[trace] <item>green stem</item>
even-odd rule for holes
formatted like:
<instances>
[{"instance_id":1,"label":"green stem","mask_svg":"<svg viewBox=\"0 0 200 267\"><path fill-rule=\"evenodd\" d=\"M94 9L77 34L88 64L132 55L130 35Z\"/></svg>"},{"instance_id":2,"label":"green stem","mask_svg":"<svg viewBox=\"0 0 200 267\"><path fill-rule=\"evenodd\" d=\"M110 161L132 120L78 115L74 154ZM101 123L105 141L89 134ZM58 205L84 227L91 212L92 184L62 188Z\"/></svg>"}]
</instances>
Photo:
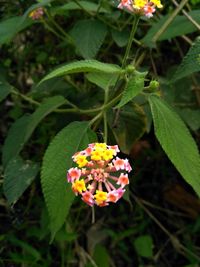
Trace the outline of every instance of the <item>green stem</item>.
<instances>
[{"instance_id":1,"label":"green stem","mask_svg":"<svg viewBox=\"0 0 200 267\"><path fill-rule=\"evenodd\" d=\"M94 122L95 122L103 115L101 111L100 113L99 113L90 121L89 125L92 126L90 125L94 124Z\"/></svg>"},{"instance_id":2,"label":"green stem","mask_svg":"<svg viewBox=\"0 0 200 267\"><path fill-rule=\"evenodd\" d=\"M95 222L95 210L93 205L92 207L92 224L96 223Z\"/></svg>"},{"instance_id":3,"label":"green stem","mask_svg":"<svg viewBox=\"0 0 200 267\"><path fill-rule=\"evenodd\" d=\"M66 40L65 37L60 34L49 25L45 20L46 19L41 19L42 22L46 28L56 36L61 39L65 41Z\"/></svg>"},{"instance_id":4,"label":"green stem","mask_svg":"<svg viewBox=\"0 0 200 267\"><path fill-rule=\"evenodd\" d=\"M103 134L104 138L104 142L107 143L108 139L108 133L107 118L107 111L104 111L103 120L104 118L104 136Z\"/></svg>"},{"instance_id":5,"label":"green stem","mask_svg":"<svg viewBox=\"0 0 200 267\"><path fill-rule=\"evenodd\" d=\"M23 94L20 94L22 93L15 91L17 90L12 89L12 91L11 92L16 95L21 97L23 99L32 104L39 106L41 104L37 101L36 101L29 97Z\"/></svg>"},{"instance_id":6,"label":"green stem","mask_svg":"<svg viewBox=\"0 0 200 267\"><path fill-rule=\"evenodd\" d=\"M134 36L137 28L140 17L141 16L135 15L133 23L132 28L128 42L128 45L127 45L124 57L122 61L122 67L123 69L126 65L126 62L129 56L133 40L134 40Z\"/></svg>"},{"instance_id":7,"label":"green stem","mask_svg":"<svg viewBox=\"0 0 200 267\"><path fill-rule=\"evenodd\" d=\"M118 27L116 27L107 21L99 15L99 13L94 14L83 7L77 0L73 0L82 10L92 17L95 17L96 15L96 19L97 18L101 21L108 25L110 27L116 30L119 30Z\"/></svg>"},{"instance_id":8,"label":"green stem","mask_svg":"<svg viewBox=\"0 0 200 267\"><path fill-rule=\"evenodd\" d=\"M59 33L63 33L61 34L66 37L71 44L73 42L71 36L66 33L68 32L64 32L66 31L58 24L47 10L46 9L46 13L49 20L55 27L55 28L61 32Z\"/></svg>"}]
</instances>

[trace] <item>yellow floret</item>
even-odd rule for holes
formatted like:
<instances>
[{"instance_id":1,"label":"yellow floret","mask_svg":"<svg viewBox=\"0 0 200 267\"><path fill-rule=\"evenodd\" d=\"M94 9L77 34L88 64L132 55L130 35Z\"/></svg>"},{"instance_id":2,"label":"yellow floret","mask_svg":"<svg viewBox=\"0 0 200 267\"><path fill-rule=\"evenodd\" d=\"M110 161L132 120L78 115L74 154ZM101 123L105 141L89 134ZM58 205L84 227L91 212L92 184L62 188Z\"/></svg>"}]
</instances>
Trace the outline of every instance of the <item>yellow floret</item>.
<instances>
[{"instance_id":1,"label":"yellow floret","mask_svg":"<svg viewBox=\"0 0 200 267\"><path fill-rule=\"evenodd\" d=\"M103 150L106 150L106 146L107 148L106 143L95 143L95 144L94 148L97 149L99 148Z\"/></svg>"},{"instance_id":2,"label":"yellow floret","mask_svg":"<svg viewBox=\"0 0 200 267\"><path fill-rule=\"evenodd\" d=\"M107 161L112 159L114 154L114 150L110 149L103 152L103 159Z\"/></svg>"},{"instance_id":3,"label":"yellow floret","mask_svg":"<svg viewBox=\"0 0 200 267\"><path fill-rule=\"evenodd\" d=\"M97 203L98 204L100 204L107 200L107 192L102 191L98 190L96 190L96 194L94 196Z\"/></svg>"},{"instance_id":4,"label":"yellow floret","mask_svg":"<svg viewBox=\"0 0 200 267\"><path fill-rule=\"evenodd\" d=\"M75 161L78 165L80 168L86 166L88 162L86 158L86 156L82 155L78 155L75 159Z\"/></svg>"},{"instance_id":5,"label":"yellow floret","mask_svg":"<svg viewBox=\"0 0 200 267\"><path fill-rule=\"evenodd\" d=\"M138 9L145 8L143 7L147 4L147 0L135 0L133 6L133 8Z\"/></svg>"},{"instance_id":6,"label":"yellow floret","mask_svg":"<svg viewBox=\"0 0 200 267\"><path fill-rule=\"evenodd\" d=\"M81 180L76 180L72 185L73 190L78 192L81 193L83 192L81 191L86 191L86 188L84 180L83 179Z\"/></svg>"},{"instance_id":7,"label":"yellow floret","mask_svg":"<svg viewBox=\"0 0 200 267\"><path fill-rule=\"evenodd\" d=\"M156 7L160 8L164 7L163 6L160 1L161 0L151 0L151 1Z\"/></svg>"},{"instance_id":8,"label":"yellow floret","mask_svg":"<svg viewBox=\"0 0 200 267\"><path fill-rule=\"evenodd\" d=\"M103 151L98 149L99 150L95 150L91 152L91 159L97 161L98 161L102 159Z\"/></svg>"}]
</instances>

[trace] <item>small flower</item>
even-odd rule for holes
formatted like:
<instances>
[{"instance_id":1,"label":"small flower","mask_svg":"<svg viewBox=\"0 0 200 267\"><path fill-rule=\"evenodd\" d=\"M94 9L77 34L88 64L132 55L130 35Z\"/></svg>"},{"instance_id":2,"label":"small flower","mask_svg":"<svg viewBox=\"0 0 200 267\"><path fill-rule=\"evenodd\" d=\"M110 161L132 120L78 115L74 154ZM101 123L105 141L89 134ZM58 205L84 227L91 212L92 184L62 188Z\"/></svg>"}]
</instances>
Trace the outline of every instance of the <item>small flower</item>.
<instances>
[{"instance_id":1,"label":"small flower","mask_svg":"<svg viewBox=\"0 0 200 267\"><path fill-rule=\"evenodd\" d=\"M128 175L126 174L121 173L121 174L117 182L117 184L121 185L122 188L129 184L129 182Z\"/></svg>"},{"instance_id":2,"label":"small flower","mask_svg":"<svg viewBox=\"0 0 200 267\"><path fill-rule=\"evenodd\" d=\"M156 8L162 8L163 6L160 1L161 0L121 0L118 5L118 8L123 9L123 8L127 9L133 13L138 13L136 14L144 15L149 18L153 16L153 14L156 10Z\"/></svg>"},{"instance_id":3,"label":"small flower","mask_svg":"<svg viewBox=\"0 0 200 267\"><path fill-rule=\"evenodd\" d=\"M89 144L87 148L74 154L72 157L73 161L79 166L75 167L69 169L67 173L67 178L68 182L72 183L72 189L76 195L80 194L84 202L90 206L97 205L101 207L107 206L110 203L116 203L123 195L125 191L124 187L129 184L128 174L125 172L130 172L132 169L129 163L128 159L122 159L116 156L120 151L117 145L113 146L109 146L104 143L92 143L94 144ZM123 173L120 173L120 170L123 170Z\"/></svg>"},{"instance_id":4,"label":"small flower","mask_svg":"<svg viewBox=\"0 0 200 267\"><path fill-rule=\"evenodd\" d=\"M31 12L30 11L29 17L33 19L33 20L37 20L43 17L44 13L44 9L41 7L40 7L36 9Z\"/></svg>"},{"instance_id":5,"label":"small flower","mask_svg":"<svg viewBox=\"0 0 200 267\"><path fill-rule=\"evenodd\" d=\"M120 170L125 170L125 165L126 167L125 162L126 164L125 160L121 159L117 157L114 161L113 159L113 164L117 171Z\"/></svg>"},{"instance_id":6,"label":"small flower","mask_svg":"<svg viewBox=\"0 0 200 267\"><path fill-rule=\"evenodd\" d=\"M92 193L88 191L87 191L83 193L82 194L82 200L87 204L91 206L95 205L94 204L94 197Z\"/></svg>"},{"instance_id":7,"label":"small flower","mask_svg":"<svg viewBox=\"0 0 200 267\"><path fill-rule=\"evenodd\" d=\"M130 9L131 8L132 0L121 0L118 6L118 8L122 9L122 8L126 7L124 8Z\"/></svg>"},{"instance_id":8,"label":"small flower","mask_svg":"<svg viewBox=\"0 0 200 267\"><path fill-rule=\"evenodd\" d=\"M80 154L76 156L74 161L77 163L80 168L86 166L88 162L85 155L82 155Z\"/></svg>"},{"instance_id":9,"label":"small flower","mask_svg":"<svg viewBox=\"0 0 200 267\"><path fill-rule=\"evenodd\" d=\"M77 168L72 168L68 170L68 172L67 176L68 182L74 182L74 180L79 179L81 175L81 170L76 167Z\"/></svg>"},{"instance_id":10,"label":"small flower","mask_svg":"<svg viewBox=\"0 0 200 267\"><path fill-rule=\"evenodd\" d=\"M147 4L146 6L145 4L144 10L145 16L149 18L153 16L153 14L156 10L154 7L154 6Z\"/></svg>"},{"instance_id":11,"label":"small flower","mask_svg":"<svg viewBox=\"0 0 200 267\"><path fill-rule=\"evenodd\" d=\"M102 191L98 190L96 190L96 194L94 195L96 203L97 203L97 205L101 204L107 200L107 192Z\"/></svg>"},{"instance_id":12,"label":"small flower","mask_svg":"<svg viewBox=\"0 0 200 267\"><path fill-rule=\"evenodd\" d=\"M102 156L104 160L106 160L107 161L112 159L115 151L111 149L107 149L109 150L104 151Z\"/></svg>"},{"instance_id":13,"label":"small flower","mask_svg":"<svg viewBox=\"0 0 200 267\"><path fill-rule=\"evenodd\" d=\"M83 179L81 180L77 180L72 184L72 188L75 193L82 193L82 191L86 191L86 188L84 180Z\"/></svg>"}]
</instances>

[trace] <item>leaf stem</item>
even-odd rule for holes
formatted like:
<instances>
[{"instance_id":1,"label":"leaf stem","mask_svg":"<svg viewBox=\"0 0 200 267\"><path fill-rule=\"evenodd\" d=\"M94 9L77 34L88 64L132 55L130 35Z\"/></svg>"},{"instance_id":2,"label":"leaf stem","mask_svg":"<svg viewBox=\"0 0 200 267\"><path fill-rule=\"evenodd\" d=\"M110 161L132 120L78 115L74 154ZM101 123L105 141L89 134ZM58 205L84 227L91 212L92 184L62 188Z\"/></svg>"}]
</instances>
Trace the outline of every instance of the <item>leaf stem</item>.
<instances>
[{"instance_id":1,"label":"leaf stem","mask_svg":"<svg viewBox=\"0 0 200 267\"><path fill-rule=\"evenodd\" d=\"M124 57L122 61L122 67L123 69L126 65L126 62L129 56L131 48L134 38L135 33L137 29L138 24L140 17L141 16L135 15L134 20L132 26L131 32L130 35L126 49Z\"/></svg>"},{"instance_id":2,"label":"leaf stem","mask_svg":"<svg viewBox=\"0 0 200 267\"><path fill-rule=\"evenodd\" d=\"M46 14L50 22L54 25L56 29L60 31L60 34L61 32L63 36L67 38L70 43L73 43L71 36L58 24L47 10L46 9Z\"/></svg>"}]
</instances>

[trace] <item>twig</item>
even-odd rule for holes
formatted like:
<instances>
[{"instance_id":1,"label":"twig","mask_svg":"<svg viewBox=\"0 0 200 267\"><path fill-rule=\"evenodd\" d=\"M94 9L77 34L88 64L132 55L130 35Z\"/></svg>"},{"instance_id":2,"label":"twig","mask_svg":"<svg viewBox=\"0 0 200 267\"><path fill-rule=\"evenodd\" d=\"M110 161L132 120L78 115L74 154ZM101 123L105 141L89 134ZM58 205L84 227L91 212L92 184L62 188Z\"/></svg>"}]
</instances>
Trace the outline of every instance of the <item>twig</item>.
<instances>
[{"instance_id":1,"label":"twig","mask_svg":"<svg viewBox=\"0 0 200 267\"><path fill-rule=\"evenodd\" d=\"M177 15L181 10L183 7L188 1L189 0L182 0L180 4L179 5L169 17L158 31L154 36L152 39L153 42L156 42L159 38L166 30L169 25L170 25Z\"/></svg>"},{"instance_id":2,"label":"twig","mask_svg":"<svg viewBox=\"0 0 200 267\"><path fill-rule=\"evenodd\" d=\"M195 27L199 30L200 30L200 25L186 12L183 8L182 12L188 19L188 21L189 19L191 23L194 24ZM174 5L178 7L180 5L175 1L177 0L173 0L171 1L175 4Z\"/></svg>"}]
</instances>

